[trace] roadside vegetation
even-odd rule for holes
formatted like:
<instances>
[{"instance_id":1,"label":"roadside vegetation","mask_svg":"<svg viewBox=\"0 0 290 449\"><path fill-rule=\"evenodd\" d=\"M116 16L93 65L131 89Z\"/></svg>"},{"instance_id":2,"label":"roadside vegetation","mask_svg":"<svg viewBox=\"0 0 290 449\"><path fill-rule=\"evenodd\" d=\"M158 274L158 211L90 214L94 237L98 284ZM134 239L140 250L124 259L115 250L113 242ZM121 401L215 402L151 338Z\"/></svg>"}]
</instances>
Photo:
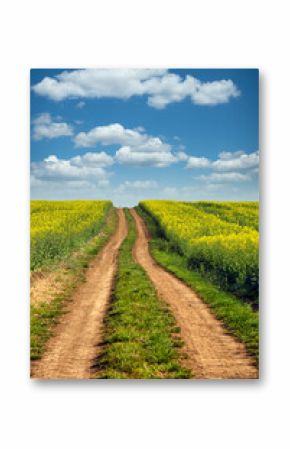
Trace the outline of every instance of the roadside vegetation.
<instances>
[{"instance_id":1,"label":"roadside vegetation","mask_svg":"<svg viewBox=\"0 0 290 449\"><path fill-rule=\"evenodd\" d=\"M151 235L150 246L151 253L155 260L163 267L175 275L196 291L199 295L212 309L216 317L222 321L229 332L245 344L248 353L254 357L258 364L259 352L259 319L258 314L250 305L231 294L222 290L219 286L215 284L204 275L193 269L189 265L187 256L180 251L180 247L176 246L176 242L168 239L158 221L143 207L138 206L137 211L145 221Z\"/></svg>"},{"instance_id":2,"label":"roadside vegetation","mask_svg":"<svg viewBox=\"0 0 290 449\"><path fill-rule=\"evenodd\" d=\"M169 241L173 249L181 255L186 256L188 268L197 271L222 289L251 304L254 308L258 308L259 290L259 234L257 230L258 222L258 203L249 203L248 207L245 203L191 202L152 200L140 202L140 207L151 215L159 227L160 234Z\"/></svg>"},{"instance_id":3,"label":"roadside vegetation","mask_svg":"<svg viewBox=\"0 0 290 449\"><path fill-rule=\"evenodd\" d=\"M99 232L70 255L62 258L61 262L55 261L47 266L43 267L41 271L32 273L31 290L32 300L30 314L31 352L31 360L39 359L43 354L47 340L53 335L54 327L58 322L60 316L66 312L66 307L70 300L73 290L85 279L84 274L92 258L96 256L107 242L115 230L117 221L116 213L115 209L110 208L105 220L99 228ZM37 288L37 282L48 279L48 287L44 292Z\"/></svg>"},{"instance_id":4,"label":"roadside vegetation","mask_svg":"<svg viewBox=\"0 0 290 449\"><path fill-rule=\"evenodd\" d=\"M174 319L165 303L158 298L155 290L145 272L133 259L132 251L136 236L135 222L127 209L126 216L128 223L128 234L120 249L115 287L112 296L112 303L106 319L106 330L104 340L104 348L102 353L95 363L96 378L144 379L165 378L190 378L193 374L187 369L183 368L180 362L182 356L178 349L182 345Z\"/></svg>"},{"instance_id":5,"label":"roadside vegetation","mask_svg":"<svg viewBox=\"0 0 290 449\"><path fill-rule=\"evenodd\" d=\"M91 238L97 234L103 225L106 216L108 212L112 207L112 201L92 201L88 200L60 201L31 200L31 252L30 256L31 266L31 272L59 261L78 249Z\"/></svg>"}]
</instances>

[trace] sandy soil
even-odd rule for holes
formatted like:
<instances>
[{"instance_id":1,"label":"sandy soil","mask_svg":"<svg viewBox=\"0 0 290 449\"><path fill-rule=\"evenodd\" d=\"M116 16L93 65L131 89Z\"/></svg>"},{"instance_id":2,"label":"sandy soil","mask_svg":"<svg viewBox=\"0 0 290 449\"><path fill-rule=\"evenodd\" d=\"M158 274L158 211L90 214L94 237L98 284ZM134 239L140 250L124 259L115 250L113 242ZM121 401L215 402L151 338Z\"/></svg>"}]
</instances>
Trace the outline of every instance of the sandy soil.
<instances>
[{"instance_id":1,"label":"sandy soil","mask_svg":"<svg viewBox=\"0 0 290 449\"><path fill-rule=\"evenodd\" d=\"M102 342L103 328L103 321L109 302L116 266L117 257L119 248L127 233L127 224L123 210L118 209L118 226L114 235L96 258L92 262L86 273L86 281L74 293L69 310L62 318L56 328L55 335L49 340L46 351L41 360L32 363L32 376L34 378L51 379L87 379L91 377L91 364L99 352L98 345Z\"/></svg>"},{"instance_id":2,"label":"sandy soil","mask_svg":"<svg viewBox=\"0 0 290 449\"><path fill-rule=\"evenodd\" d=\"M257 378L258 374L252 358L247 355L244 345L228 334L221 322L216 319L206 304L198 297L196 293L173 275L169 273L157 264L150 255L148 244L149 236L145 225L142 219L135 210L130 211L136 222L138 235L133 252L136 261L145 269L161 298L168 303L176 319L177 324L181 329L181 337L185 343L184 350L186 357L183 364L192 370L195 378L210 379L250 379Z\"/></svg>"}]
</instances>

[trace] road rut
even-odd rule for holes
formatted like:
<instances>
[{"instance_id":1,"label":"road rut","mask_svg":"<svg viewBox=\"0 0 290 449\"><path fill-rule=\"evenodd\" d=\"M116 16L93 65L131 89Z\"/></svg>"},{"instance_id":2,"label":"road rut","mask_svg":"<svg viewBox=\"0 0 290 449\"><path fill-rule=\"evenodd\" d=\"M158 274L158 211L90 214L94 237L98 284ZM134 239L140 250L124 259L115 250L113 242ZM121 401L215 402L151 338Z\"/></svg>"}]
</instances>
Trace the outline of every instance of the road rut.
<instances>
[{"instance_id":1,"label":"road rut","mask_svg":"<svg viewBox=\"0 0 290 449\"><path fill-rule=\"evenodd\" d=\"M103 322L110 298L113 281L116 270L118 250L127 233L127 223L123 210L118 208L118 224L116 232L92 263L86 273L86 281L74 293L69 311L61 319L56 328L55 334L49 341L42 359L32 364L32 372L31 377L46 379L87 379L91 377L91 366L98 353L98 344L102 341L103 333Z\"/></svg>"},{"instance_id":2,"label":"road rut","mask_svg":"<svg viewBox=\"0 0 290 449\"><path fill-rule=\"evenodd\" d=\"M185 354L184 365L191 370L195 378L206 379L253 379L259 376L253 360L246 352L245 346L227 333L221 322L215 318L209 307L199 298L195 292L181 281L158 265L150 255L148 243L149 239L146 227L142 219L132 208L131 213L136 223L138 236L133 251L135 260L144 268L155 287L160 297L168 303L175 317L177 324L181 329L181 337L185 344L184 349Z\"/></svg>"}]
</instances>

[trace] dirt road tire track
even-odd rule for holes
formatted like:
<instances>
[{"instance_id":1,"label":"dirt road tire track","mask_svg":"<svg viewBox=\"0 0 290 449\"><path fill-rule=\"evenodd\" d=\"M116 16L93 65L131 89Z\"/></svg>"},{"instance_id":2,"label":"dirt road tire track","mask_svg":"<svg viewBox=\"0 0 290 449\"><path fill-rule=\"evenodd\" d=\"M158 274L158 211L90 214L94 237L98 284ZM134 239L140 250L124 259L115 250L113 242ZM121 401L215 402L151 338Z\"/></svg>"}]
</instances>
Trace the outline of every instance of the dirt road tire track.
<instances>
[{"instance_id":1,"label":"dirt road tire track","mask_svg":"<svg viewBox=\"0 0 290 449\"><path fill-rule=\"evenodd\" d=\"M149 239L147 229L142 218L131 208L131 213L136 223L138 236L133 251L135 260L144 268L155 287L160 297L168 303L181 329L181 337L185 343L184 350L187 357L184 361L184 365L192 371L195 378L206 379L256 379L258 375L253 359L247 355L244 345L227 333L220 321L216 319L208 306L196 295L194 291L181 281L158 265L150 255L148 243Z\"/></svg>"},{"instance_id":2,"label":"dirt road tire track","mask_svg":"<svg viewBox=\"0 0 290 449\"><path fill-rule=\"evenodd\" d=\"M55 334L49 341L45 352L41 360L32 363L32 372L31 377L46 379L87 379L91 377L91 366L98 353L98 344L102 342L103 332L103 322L109 303L117 262L118 250L127 233L127 223L123 210L118 209L118 223L116 232L91 264L86 273L86 281L74 293L69 310L62 318L56 328Z\"/></svg>"}]
</instances>

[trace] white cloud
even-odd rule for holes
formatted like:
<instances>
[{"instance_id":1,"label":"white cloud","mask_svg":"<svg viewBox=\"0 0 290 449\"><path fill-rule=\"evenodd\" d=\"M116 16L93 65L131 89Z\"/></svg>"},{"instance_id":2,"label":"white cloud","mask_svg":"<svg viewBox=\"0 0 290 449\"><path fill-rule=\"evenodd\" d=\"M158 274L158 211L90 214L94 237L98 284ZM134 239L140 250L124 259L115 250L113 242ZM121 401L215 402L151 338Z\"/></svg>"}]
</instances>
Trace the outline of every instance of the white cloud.
<instances>
[{"instance_id":1,"label":"white cloud","mask_svg":"<svg viewBox=\"0 0 290 449\"><path fill-rule=\"evenodd\" d=\"M224 160L228 160L237 159L244 154L245 154L244 151L238 151L232 152L224 151L220 153L219 154L219 159Z\"/></svg>"},{"instance_id":2,"label":"white cloud","mask_svg":"<svg viewBox=\"0 0 290 449\"><path fill-rule=\"evenodd\" d=\"M127 99L134 95L142 95L146 92L143 83L145 80L161 76L166 72L166 70L154 69L84 69L80 70L65 71L54 77L46 77L32 88L34 92L40 95L46 96L55 101L60 101L69 98L92 98L113 97L123 99Z\"/></svg>"},{"instance_id":3,"label":"white cloud","mask_svg":"<svg viewBox=\"0 0 290 449\"><path fill-rule=\"evenodd\" d=\"M237 88L234 83L230 80L219 80L221 81L216 81L204 83L200 83L198 87L192 96L192 101L197 104L202 105L215 105L223 103L227 103L232 97L238 97L240 94Z\"/></svg>"},{"instance_id":4,"label":"white cloud","mask_svg":"<svg viewBox=\"0 0 290 449\"><path fill-rule=\"evenodd\" d=\"M150 95L148 101L149 105L158 109L162 109L172 102L180 102L189 96L194 104L205 105L214 105L228 102L233 97L239 96L240 94L237 88L231 80L223 80L204 83L197 79L189 75L183 80L178 75L172 74L167 74L161 77L146 81L147 90Z\"/></svg>"},{"instance_id":5,"label":"white cloud","mask_svg":"<svg viewBox=\"0 0 290 449\"><path fill-rule=\"evenodd\" d=\"M185 152L181 151L176 154L177 158L181 161L186 161L190 158L189 157Z\"/></svg>"},{"instance_id":6,"label":"white cloud","mask_svg":"<svg viewBox=\"0 0 290 449\"><path fill-rule=\"evenodd\" d=\"M127 190L125 189L133 190L134 192L135 189L140 190L155 189L158 187L158 183L156 181L152 180L137 180L133 181L126 181L119 186L120 191L121 190Z\"/></svg>"},{"instance_id":7,"label":"white cloud","mask_svg":"<svg viewBox=\"0 0 290 449\"><path fill-rule=\"evenodd\" d=\"M126 129L119 122L105 126L99 126L94 128L87 133L83 132L77 134L74 140L76 147L94 147L99 144L104 146L113 145L119 145L120 147L116 152L115 159L117 163L134 166L147 166L164 167L183 159L179 155L175 156L171 151L171 145L164 142L158 137L151 136L145 133L145 130L141 127L134 129Z\"/></svg>"},{"instance_id":8,"label":"white cloud","mask_svg":"<svg viewBox=\"0 0 290 449\"><path fill-rule=\"evenodd\" d=\"M170 151L170 145L163 143L159 137L154 137L147 135L141 127L134 129L125 129L119 122L105 126L98 126L87 132L81 132L75 136L74 140L76 147L94 147L98 144L105 145L117 145L133 147L142 151Z\"/></svg>"},{"instance_id":9,"label":"white cloud","mask_svg":"<svg viewBox=\"0 0 290 449\"><path fill-rule=\"evenodd\" d=\"M205 191L210 192L215 192L223 190L228 190L229 188L229 182L211 182L204 186Z\"/></svg>"},{"instance_id":10,"label":"white cloud","mask_svg":"<svg viewBox=\"0 0 290 449\"><path fill-rule=\"evenodd\" d=\"M204 83L191 75L187 75L184 79L179 76L164 69L83 69L81 70L65 71L54 77L46 77L32 88L35 93L49 98L55 101L59 101L69 98L112 98L127 99L133 96L148 96L148 105L158 109L162 109L171 103L183 101L188 96L194 104L205 105L214 105L228 102L232 98L239 96L240 92L232 80L220 80Z\"/></svg>"},{"instance_id":11,"label":"white cloud","mask_svg":"<svg viewBox=\"0 0 290 449\"><path fill-rule=\"evenodd\" d=\"M141 126L137 126L139 127L134 128L134 131L141 132L145 132L145 128Z\"/></svg>"},{"instance_id":12,"label":"white cloud","mask_svg":"<svg viewBox=\"0 0 290 449\"><path fill-rule=\"evenodd\" d=\"M81 101L76 104L76 108L81 109L85 106L86 103L83 101Z\"/></svg>"},{"instance_id":13,"label":"white cloud","mask_svg":"<svg viewBox=\"0 0 290 449\"><path fill-rule=\"evenodd\" d=\"M75 166L84 166L84 165L92 167L96 166L97 167L104 167L112 165L114 161L113 157L104 152L95 153L89 152L81 156L76 156L70 159L71 164Z\"/></svg>"},{"instance_id":14,"label":"white cloud","mask_svg":"<svg viewBox=\"0 0 290 449\"><path fill-rule=\"evenodd\" d=\"M158 78L157 77L150 79L145 82L148 94L150 94L148 100L148 104L153 107L158 109L162 109L172 102L179 102L186 98L187 96L191 96L194 102L193 96L196 91L197 87L200 82L191 76L187 76L184 81L179 75L167 73L163 76Z\"/></svg>"},{"instance_id":15,"label":"white cloud","mask_svg":"<svg viewBox=\"0 0 290 449\"><path fill-rule=\"evenodd\" d=\"M196 178L202 181L208 181L215 184L224 183L238 182L242 182L250 180L250 176L248 174L244 174L236 172L232 172L228 173L212 173L208 175L202 175Z\"/></svg>"},{"instance_id":16,"label":"white cloud","mask_svg":"<svg viewBox=\"0 0 290 449\"><path fill-rule=\"evenodd\" d=\"M126 146L120 148L116 153L115 159L119 163L123 165L140 166L144 166L165 167L170 165L178 160L171 152L162 151L150 152L140 151L130 147Z\"/></svg>"},{"instance_id":17,"label":"white cloud","mask_svg":"<svg viewBox=\"0 0 290 449\"><path fill-rule=\"evenodd\" d=\"M77 156L70 159L59 159L56 155L51 155L42 161L40 162L33 162L31 165L31 177L34 185L38 185L41 183L70 183L70 185L91 185L100 186L107 185L110 174L103 168L112 164L113 160L110 156L103 152L104 153L87 153L81 156Z\"/></svg>"},{"instance_id":18,"label":"white cloud","mask_svg":"<svg viewBox=\"0 0 290 449\"><path fill-rule=\"evenodd\" d=\"M213 162L212 165L213 169L219 171L225 171L240 170L253 169L259 166L259 151L248 154L242 151L237 152L223 152L219 154L219 159Z\"/></svg>"},{"instance_id":19,"label":"white cloud","mask_svg":"<svg viewBox=\"0 0 290 449\"><path fill-rule=\"evenodd\" d=\"M191 156L187 157L187 163L186 168L210 168L216 171L222 171L220 172L228 171L253 170L258 171L259 161L259 153L258 151L248 154L243 151L229 152L222 151L219 155L217 160L212 161L205 157L197 157ZM186 160L186 157L183 158Z\"/></svg>"},{"instance_id":20,"label":"white cloud","mask_svg":"<svg viewBox=\"0 0 290 449\"><path fill-rule=\"evenodd\" d=\"M167 196L175 196L177 193L178 192L176 187L165 187L163 190L164 195Z\"/></svg>"},{"instance_id":21,"label":"white cloud","mask_svg":"<svg viewBox=\"0 0 290 449\"><path fill-rule=\"evenodd\" d=\"M52 139L57 138L63 136L73 136L73 129L71 126L64 122L57 121L53 121L49 113L42 113L36 118L32 121L33 125L33 129L32 138L35 140L40 140L44 138Z\"/></svg>"},{"instance_id":22,"label":"white cloud","mask_svg":"<svg viewBox=\"0 0 290 449\"><path fill-rule=\"evenodd\" d=\"M186 167L191 169L192 168L206 168L210 166L211 165L211 161L208 158L204 157L196 157L190 156L192 157L188 157L187 163Z\"/></svg>"},{"instance_id":23,"label":"white cloud","mask_svg":"<svg viewBox=\"0 0 290 449\"><path fill-rule=\"evenodd\" d=\"M251 170L251 173L254 175L258 175L259 173L259 167L255 167L255 168Z\"/></svg>"}]
</instances>

